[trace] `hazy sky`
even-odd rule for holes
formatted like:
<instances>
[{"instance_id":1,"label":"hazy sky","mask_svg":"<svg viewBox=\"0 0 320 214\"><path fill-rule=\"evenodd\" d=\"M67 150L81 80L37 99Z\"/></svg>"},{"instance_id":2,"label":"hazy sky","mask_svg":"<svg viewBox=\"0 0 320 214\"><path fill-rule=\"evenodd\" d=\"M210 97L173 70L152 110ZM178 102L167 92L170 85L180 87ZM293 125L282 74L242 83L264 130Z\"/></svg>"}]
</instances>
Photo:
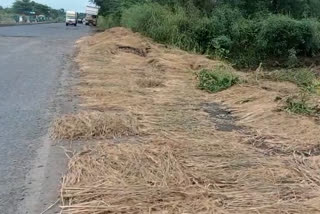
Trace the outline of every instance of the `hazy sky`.
<instances>
[{"instance_id":1,"label":"hazy sky","mask_svg":"<svg viewBox=\"0 0 320 214\"><path fill-rule=\"evenodd\" d=\"M67 10L75 10L78 12L84 12L85 10L85 6L88 4L89 0L33 0L36 2L40 3L45 4L55 9L58 9L63 8ZM11 4L16 0L0 0L0 5L6 7L13 5Z\"/></svg>"}]
</instances>

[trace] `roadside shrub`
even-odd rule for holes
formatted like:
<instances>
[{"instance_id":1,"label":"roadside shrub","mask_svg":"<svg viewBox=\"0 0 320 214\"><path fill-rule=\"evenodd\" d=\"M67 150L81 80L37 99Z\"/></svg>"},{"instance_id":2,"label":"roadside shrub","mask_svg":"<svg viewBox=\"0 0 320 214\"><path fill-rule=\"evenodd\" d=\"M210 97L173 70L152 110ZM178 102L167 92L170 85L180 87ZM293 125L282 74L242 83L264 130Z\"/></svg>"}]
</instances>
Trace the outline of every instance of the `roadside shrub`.
<instances>
[{"instance_id":1,"label":"roadside shrub","mask_svg":"<svg viewBox=\"0 0 320 214\"><path fill-rule=\"evenodd\" d=\"M238 22L238 21L243 19L243 17L241 13L238 9L229 7L227 6L221 6L214 9L209 18L215 20L215 24L216 26L220 25L219 31L215 32L219 35L231 35L232 31L233 25Z\"/></svg>"},{"instance_id":2,"label":"roadside shrub","mask_svg":"<svg viewBox=\"0 0 320 214\"><path fill-rule=\"evenodd\" d=\"M158 4L144 4L142 5L136 5L124 11L121 23L125 26L131 28L132 30L141 32L146 35L149 36L158 42L173 43L176 39L178 35L177 17L166 7Z\"/></svg>"},{"instance_id":3,"label":"roadside shrub","mask_svg":"<svg viewBox=\"0 0 320 214\"><path fill-rule=\"evenodd\" d=\"M156 3L147 3L140 5L136 5L124 11L121 22L122 26L128 27L135 31L141 32L143 34L152 38L158 42L169 44L179 47L186 50L192 50L200 52L202 48L197 42L193 34L195 27L201 20L194 19L190 16L187 15L185 10L180 7L176 7L174 10L166 6L161 5Z\"/></svg>"},{"instance_id":4,"label":"roadside shrub","mask_svg":"<svg viewBox=\"0 0 320 214\"><path fill-rule=\"evenodd\" d=\"M198 86L200 90L205 90L212 93L218 92L226 89L234 85L239 82L239 77L230 71L228 71L223 67L218 67L218 68L211 70L207 70L205 69L199 72L198 76L199 82Z\"/></svg>"},{"instance_id":5,"label":"roadside shrub","mask_svg":"<svg viewBox=\"0 0 320 214\"><path fill-rule=\"evenodd\" d=\"M134 31L138 31L146 34L148 32L150 24L154 18L159 18L163 19L165 15L166 15L164 10L160 10L160 5L156 4L152 8L151 4L145 4L141 5L137 5L133 6L130 8L123 11L121 22L121 25L130 28ZM154 12L153 14L153 10L154 8Z\"/></svg>"},{"instance_id":6,"label":"roadside shrub","mask_svg":"<svg viewBox=\"0 0 320 214\"><path fill-rule=\"evenodd\" d=\"M309 56L313 56L319 54L320 48L320 24L319 20L313 19L305 19L301 21L310 28L312 33L312 39L309 49L310 47L310 51Z\"/></svg>"},{"instance_id":7,"label":"roadside shrub","mask_svg":"<svg viewBox=\"0 0 320 214\"><path fill-rule=\"evenodd\" d=\"M120 25L120 19L119 15L111 15L107 16L99 16L98 19L98 28L101 29L106 29L118 26Z\"/></svg>"},{"instance_id":8,"label":"roadside shrub","mask_svg":"<svg viewBox=\"0 0 320 214\"><path fill-rule=\"evenodd\" d=\"M222 35L223 36L219 36L214 39L213 38L212 45L214 48L214 52L216 56L223 58L228 58L228 56L230 52L232 45L232 41L229 37Z\"/></svg>"},{"instance_id":9,"label":"roadside shrub","mask_svg":"<svg viewBox=\"0 0 320 214\"><path fill-rule=\"evenodd\" d=\"M136 5L124 11L122 17L121 23L123 26L128 27L135 31L138 31L154 39L155 41L174 45L183 49L193 51L215 55L226 58L230 53L232 46L232 40L230 37L232 30L232 25L238 21L236 20L243 18L239 10L233 9L229 7L220 7L212 12L212 14L208 16L200 15L202 13L195 8L192 8L193 13L179 6L172 8L155 3L148 3L140 5Z\"/></svg>"},{"instance_id":10,"label":"roadside shrub","mask_svg":"<svg viewBox=\"0 0 320 214\"><path fill-rule=\"evenodd\" d=\"M189 26L193 26L187 31L185 29L185 32L189 32L190 37L192 37L195 43L199 46L199 50L197 51L204 53L213 53L214 49L212 42L214 38L218 36L217 32L221 31L222 25L218 24L218 21L216 20L211 19L207 17L202 17L197 18L194 18L194 20L191 20Z\"/></svg>"},{"instance_id":11,"label":"roadside shrub","mask_svg":"<svg viewBox=\"0 0 320 214\"><path fill-rule=\"evenodd\" d=\"M295 50L298 55L309 55L313 52L318 51L319 47L313 45L318 42L314 34L314 28L313 24L311 20L307 21L302 21L293 19L288 16L280 15L273 15L262 22L260 33L258 35L258 50L265 52L269 56L279 56L281 57L289 55L289 50Z\"/></svg>"},{"instance_id":12,"label":"roadside shrub","mask_svg":"<svg viewBox=\"0 0 320 214\"><path fill-rule=\"evenodd\" d=\"M234 23L231 30L231 36L233 44L230 53L230 60L238 67L251 67L259 64L263 58L265 54L261 51L257 51L257 35L260 30L260 20L251 20L243 18Z\"/></svg>"},{"instance_id":13,"label":"roadside shrub","mask_svg":"<svg viewBox=\"0 0 320 214\"><path fill-rule=\"evenodd\" d=\"M170 4L150 2L142 4L135 4L122 10L120 14L105 18L101 25L108 27L112 27L116 25L121 25L130 28L134 31L139 32L153 39L157 42L173 45L182 49L210 55L210 56L229 59L236 67L253 67L258 65L263 61L278 58L282 61L287 61L282 66L293 67L299 66L299 56L312 56L319 53L320 47L320 24L317 20L309 19L298 20L284 15L271 15L267 13L260 13L246 18L238 8L224 5L219 5L213 9L210 13L206 13L193 6L180 6L176 4Z\"/></svg>"},{"instance_id":14,"label":"roadside shrub","mask_svg":"<svg viewBox=\"0 0 320 214\"><path fill-rule=\"evenodd\" d=\"M200 24L201 28L197 27L194 30L194 35L192 35L198 43L208 54L215 55L222 58L228 58L230 53L232 50L234 45L232 31L233 33L233 27L238 21L243 19L243 17L238 9L234 9L230 7L224 6L215 8L212 13L207 17L203 17Z\"/></svg>"}]
</instances>

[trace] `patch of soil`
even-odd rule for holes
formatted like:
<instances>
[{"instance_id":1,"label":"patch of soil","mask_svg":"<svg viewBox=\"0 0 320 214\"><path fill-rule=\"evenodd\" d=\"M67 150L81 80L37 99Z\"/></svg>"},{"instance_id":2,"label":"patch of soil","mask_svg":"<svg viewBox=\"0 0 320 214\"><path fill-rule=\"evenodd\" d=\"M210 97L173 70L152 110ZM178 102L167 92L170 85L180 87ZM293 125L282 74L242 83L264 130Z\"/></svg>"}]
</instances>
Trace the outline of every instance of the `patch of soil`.
<instances>
[{"instance_id":1,"label":"patch of soil","mask_svg":"<svg viewBox=\"0 0 320 214\"><path fill-rule=\"evenodd\" d=\"M210 117L212 122L216 125L216 130L221 131L230 132L243 130L241 129L245 128L238 125L236 125L237 118L233 115L231 111L224 107L220 104L216 103L204 103L201 105L204 111L209 114Z\"/></svg>"}]
</instances>

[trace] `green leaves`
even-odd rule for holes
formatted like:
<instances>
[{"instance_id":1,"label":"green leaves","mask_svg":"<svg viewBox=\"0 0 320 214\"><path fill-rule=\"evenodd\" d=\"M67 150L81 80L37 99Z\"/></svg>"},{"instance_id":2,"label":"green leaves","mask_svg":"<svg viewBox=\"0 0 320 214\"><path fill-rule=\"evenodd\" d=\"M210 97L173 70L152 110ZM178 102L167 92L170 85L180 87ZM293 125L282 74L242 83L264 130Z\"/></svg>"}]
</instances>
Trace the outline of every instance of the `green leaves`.
<instances>
[{"instance_id":1,"label":"green leaves","mask_svg":"<svg viewBox=\"0 0 320 214\"><path fill-rule=\"evenodd\" d=\"M57 10L50 7L46 5L38 3L34 1L26 0L17 0L13 3L12 10L13 12L19 14L29 15L31 14L40 15L44 15L48 17L56 18L59 16L65 16L65 13L63 9Z\"/></svg>"},{"instance_id":2,"label":"green leaves","mask_svg":"<svg viewBox=\"0 0 320 214\"><path fill-rule=\"evenodd\" d=\"M308 101L308 95L304 93L298 96L294 96L287 98L286 102L286 106L284 108L286 111L291 112L297 114L308 115L313 116L317 116L319 111L318 107L316 106L312 106Z\"/></svg>"},{"instance_id":3,"label":"green leaves","mask_svg":"<svg viewBox=\"0 0 320 214\"><path fill-rule=\"evenodd\" d=\"M218 67L218 68L211 70L203 70L199 72L198 77L199 82L198 87L199 89L208 91L209 92L213 93L221 91L226 89L238 83L239 81L239 77L234 74L230 71L226 71L224 67Z\"/></svg>"},{"instance_id":4,"label":"green leaves","mask_svg":"<svg viewBox=\"0 0 320 214\"><path fill-rule=\"evenodd\" d=\"M107 16L106 20L115 20L123 26L130 28L154 39L155 41L176 46L183 49L209 55L215 57L229 59L236 67L245 68L258 66L262 62L270 63L275 59L280 62L282 67L294 67L299 64L300 57L312 57L320 53L320 24L317 20L308 18L304 19L299 19L305 17L320 16L312 10L310 5L320 9L320 4L313 0L286 0L282 1L258 0L254 1L250 0L166 0L91 0L101 7L100 15ZM301 15L303 10L305 15Z\"/></svg>"}]
</instances>

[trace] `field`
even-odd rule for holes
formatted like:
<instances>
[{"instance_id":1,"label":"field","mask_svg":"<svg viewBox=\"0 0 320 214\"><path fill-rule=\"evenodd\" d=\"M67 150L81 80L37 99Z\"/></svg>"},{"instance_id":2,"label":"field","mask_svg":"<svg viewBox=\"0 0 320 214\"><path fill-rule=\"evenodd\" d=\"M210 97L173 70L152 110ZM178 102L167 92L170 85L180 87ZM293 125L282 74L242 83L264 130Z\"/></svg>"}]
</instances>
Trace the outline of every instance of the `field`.
<instances>
[{"instance_id":1,"label":"field","mask_svg":"<svg viewBox=\"0 0 320 214\"><path fill-rule=\"evenodd\" d=\"M77 44L79 51L76 61L79 67L77 84L72 88L78 94L80 109L77 113L58 117L52 126L52 137L58 140L87 141L85 148L70 159L68 174L64 176L61 190L62 212L66 214L119 213L237 213L241 214L256 213L320 213L320 157L319 119L316 113L309 115L299 115L285 110L286 101L289 97L301 94L301 88L291 81L274 81L270 78L262 78L262 69L251 73L238 72L226 63L158 44L124 28L114 28L80 40ZM209 88L207 83L202 81L222 83L219 88ZM312 94L312 103L319 103L319 96Z\"/></svg>"}]
</instances>

